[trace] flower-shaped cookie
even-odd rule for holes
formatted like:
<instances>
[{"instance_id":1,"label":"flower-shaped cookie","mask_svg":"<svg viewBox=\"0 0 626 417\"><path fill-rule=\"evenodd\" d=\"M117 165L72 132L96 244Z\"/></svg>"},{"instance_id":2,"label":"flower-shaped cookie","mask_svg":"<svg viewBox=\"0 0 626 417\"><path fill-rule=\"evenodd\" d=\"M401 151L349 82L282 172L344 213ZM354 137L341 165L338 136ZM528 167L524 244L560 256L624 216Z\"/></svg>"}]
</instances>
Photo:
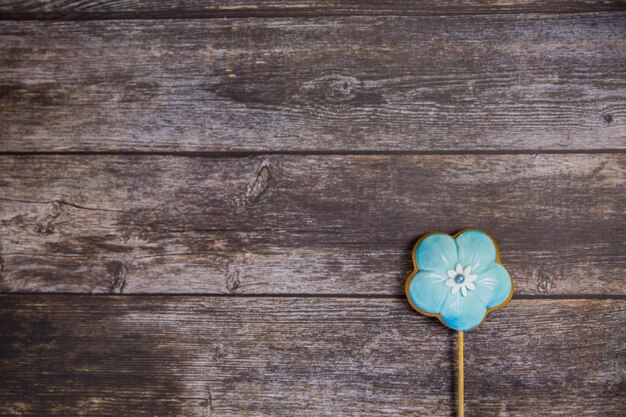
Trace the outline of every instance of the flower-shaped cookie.
<instances>
[{"instance_id":1,"label":"flower-shaped cookie","mask_svg":"<svg viewBox=\"0 0 626 417\"><path fill-rule=\"evenodd\" d=\"M422 314L438 317L443 324L458 331L467 331L475 328L483 322L489 312L504 307L511 299L513 292L513 284L508 272L500 263L499 254L495 241L484 232L474 229L466 229L453 236L442 233L431 233L420 239L415 246L413 253L414 270L406 283L406 294L412 306Z\"/></svg>"}]
</instances>

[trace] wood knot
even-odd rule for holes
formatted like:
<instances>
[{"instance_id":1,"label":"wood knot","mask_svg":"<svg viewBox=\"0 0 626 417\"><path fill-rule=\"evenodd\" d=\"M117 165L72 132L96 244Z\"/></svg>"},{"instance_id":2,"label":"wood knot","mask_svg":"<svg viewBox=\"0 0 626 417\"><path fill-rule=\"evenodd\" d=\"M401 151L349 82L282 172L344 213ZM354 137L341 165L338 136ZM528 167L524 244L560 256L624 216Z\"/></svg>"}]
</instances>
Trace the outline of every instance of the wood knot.
<instances>
[{"instance_id":1,"label":"wood knot","mask_svg":"<svg viewBox=\"0 0 626 417\"><path fill-rule=\"evenodd\" d=\"M348 76L331 75L318 78L305 84L304 86L306 90L317 91L323 100L332 103L340 103L352 101L355 97L355 90L360 86L360 82L356 78Z\"/></svg>"},{"instance_id":2,"label":"wood knot","mask_svg":"<svg viewBox=\"0 0 626 417\"><path fill-rule=\"evenodd\" d=\"M608 113L603 116L603 119L605 123L610 125L614 120L613 115L609 113Z\"/></svg>"},{"instance_id":3,"label":"wood knot","mask_svg":"<svg viewBox=\"0 0 626 417\"><path fill-rule=\"evenodd\" d=\"M539 272L536 272L537 286L538 290L541 294L548 294L552 286L552 281L549 275L541 271L537 271Z\"/></svg>"},{"instance_id":4,"label":"wood knot","mask_svg":"<svg viewBox=\"0 0 626 417\"><path fill-rule=\"evenodd\" d=\"M261 164L258 169L257 174L254 180L248 187L245 198L246 202L249 204L256 202L260 197L266 189L269 183L270 177L270 161L266 159Z\"/></svg>"},{"instance_id":5,"label":"wood knot","mask_svg":"<svg viewBox=\"0 0 626 417\"><path fill-rule=\"evenodd\" d=\"M209 417L212 415L214 407L213 404L213 398L211 386L208 382L206 385L206 401L205 401L207 413L206 412L207 417Z\"/></svg>"},{"instance_id":6,"label":"wood knot","mask_svg":"<svg viewBox=\"0 0 626 417\"><path fill-rule=\"evenodd\" d=\"M114 262L107 267L108 271L112 276L111 284L109 289L111 293L121 294L126 283L127 269L124 263L120 262Z\"/></svg>"},{"instance_id":7,"label":"wood knot","mask_svg":"<svg viewBox=\"0 0 626 417\"><path fill-rule=\"evenodd\" d=\"M605 160L592 170L590 174L590 178L595 178L599 176L606 167L609 161Z\"/></svg>"},{"instance_id":8,"label":"wood knot","mask_svg":"<svg viewBox=\"0 0 626 417\"><path fill-rule=\"evenodd\" d=\"M240 279L240 268L235 265L229 263L227 270L226 283L226 287L229 292L235 292L241 286Z\"/></svg>"},{"instance_id":9,"label":"wood knot","mask_svg":"<svg viewBox=\"0 0 626 417\"><path fill-rule=\"evenodd\" d=\"M41 222L37 227L36 232L43 234L50 234L54 233L55 229L54 223L59 216L61 215L62 211L62 203L58 201L52 201L47 207L47 212Z\"/></svg>"},{"instance_id":10,"label":"wood knot","mask_svg":"<svg viewBox=\"0 0 626 417\"><path fill-rule=\"evenodd\" d=\"M319 101L332 104L340 104L349 103L359 105L368 105L383 104L386 102L379 92L374 91L356 78L348 76L334 75L330 75L321 77L305 83L303 86L303 90L306 94L309 101Z\"/></svg>"},{"instance_id":11,"label":"wood knot","mask_svg":"<svg viewBox=\"0 0 626 417\"><path fill-rule=\"evenodd\" d=\"M339 77L331 78L328 83L331 90L337 94L346 96L351 94L352 92L359 84L358 80L353 77L349 77L341 76Z\"/></svg>"}]
</instances>

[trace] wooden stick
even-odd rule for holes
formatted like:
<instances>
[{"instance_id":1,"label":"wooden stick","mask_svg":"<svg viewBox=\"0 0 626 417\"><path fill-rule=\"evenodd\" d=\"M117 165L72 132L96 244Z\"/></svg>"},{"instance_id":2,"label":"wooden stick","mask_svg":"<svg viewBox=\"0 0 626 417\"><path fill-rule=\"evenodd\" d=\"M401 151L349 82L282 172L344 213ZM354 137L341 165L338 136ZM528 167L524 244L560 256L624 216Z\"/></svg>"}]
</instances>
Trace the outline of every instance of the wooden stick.
<instances>
[{"instance_id":1,"label":"wooden stick","mask_svg":"<svg viewBox=\"0 0 626 417\"><path fill-rule=\"evenodd\" d=\"M458 331L458 343L457 347L458 351L458 387L457 385L458 393L458 417L464 417L464 358L464 335L462 331Z\"/></svg>"}]
</instances>

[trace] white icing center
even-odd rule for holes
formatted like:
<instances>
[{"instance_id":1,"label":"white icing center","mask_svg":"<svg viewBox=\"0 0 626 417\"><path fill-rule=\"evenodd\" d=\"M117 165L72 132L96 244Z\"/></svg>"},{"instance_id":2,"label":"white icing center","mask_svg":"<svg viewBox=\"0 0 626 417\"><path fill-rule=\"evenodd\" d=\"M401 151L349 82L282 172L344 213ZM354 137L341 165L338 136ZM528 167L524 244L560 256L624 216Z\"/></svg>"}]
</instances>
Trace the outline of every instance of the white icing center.
<instances>
[{"instance_id":1,"label":"white icing center","mask_svg":"<svg viewBox=\"0 0 626 417\"><path fill-rule=\"evenodd\" d=\"M469 290L475 290L476 286L474 282L479 277L475 274L472 274L472 269L471 265L464 267L457 263L454 269L447 270L447 275L449 279L445 280L445 285L451 287L451 293L456 294L460 292L462 296L466 296Z\"/></svg>"}]
</instances>

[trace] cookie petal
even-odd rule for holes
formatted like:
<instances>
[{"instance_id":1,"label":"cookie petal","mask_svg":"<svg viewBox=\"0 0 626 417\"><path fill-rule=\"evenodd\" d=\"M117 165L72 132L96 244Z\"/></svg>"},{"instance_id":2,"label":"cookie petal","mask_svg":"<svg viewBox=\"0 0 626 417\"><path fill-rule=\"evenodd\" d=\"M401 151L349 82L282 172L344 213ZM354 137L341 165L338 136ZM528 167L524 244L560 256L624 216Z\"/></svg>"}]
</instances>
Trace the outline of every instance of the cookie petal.
<instances>
[{"instance_id":1,"label":"cookie petal","mask_svg":"<svg viewBox=\"0 0 626 417\"><path fill-rule=\"evenodd\" d=\"M432 234L423 239L416 250L416 259L419 270L424 270L434 272L438 274L444 274L449 270L453 269L457 262L457 247L455 241L451 236L444 234Z\"/></svg>"},{"instance_id":2,"label":"cookie petal","mask_svg":"<svg viewBox=\"0 0 626 417\"><path fill-rule=\"evenodd\" d=\"M496 259L496 248L491 238L484 233L478 230L469 230L456 237L456 244L458 252L458 262L464 266L471 266L472 273L478 273L487 269L495 263Z\"/></svg>"},{"instance_id":3,"label":"cookie petal","mask_svg":"<svg viewBox=\"0 0 626 417\"><path fill-rule=\"evenodd\" d=\"M451 295L446 301L441 311L441 315L442 319L446 325L458 331L467 331L476 327L482 322L485 317L487 310L482 302L475 296L473 291L469 291L465 297L459 293L455 295Z\"/></svg>"},{"instance_id":4,"label":"cookie petal","mask_svg":"<svg viewBox=\"0 0 626 417\"><path fill-rule=\"evenodd\" d=\"M484 303L487 308L493 308L498 306L505 302L510 296L512 289L512 281L508 272L501 264L494 263L490 268L478 274L478 278L473 282L476 286L475 292L478 298Z\"/></svg>"},{"instance_id":5,"label":"cookie petal","mask_svg":"<svg viewBox=\"0 0 626 417\"><path fill-rule=\"evenodd\" d=\"M412 303L421 310L432 314L436 314L440 313L442 307L450 293L450 287L445 285L446 277L429 271L419 271L412 279L408 287L408 296Z\"/></svg>"}]
</instances>

